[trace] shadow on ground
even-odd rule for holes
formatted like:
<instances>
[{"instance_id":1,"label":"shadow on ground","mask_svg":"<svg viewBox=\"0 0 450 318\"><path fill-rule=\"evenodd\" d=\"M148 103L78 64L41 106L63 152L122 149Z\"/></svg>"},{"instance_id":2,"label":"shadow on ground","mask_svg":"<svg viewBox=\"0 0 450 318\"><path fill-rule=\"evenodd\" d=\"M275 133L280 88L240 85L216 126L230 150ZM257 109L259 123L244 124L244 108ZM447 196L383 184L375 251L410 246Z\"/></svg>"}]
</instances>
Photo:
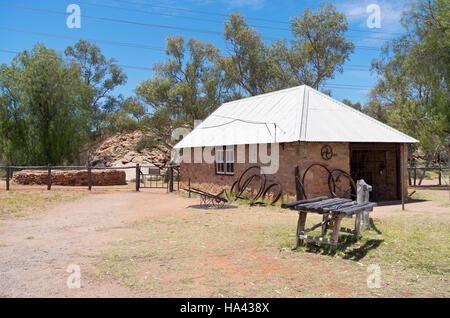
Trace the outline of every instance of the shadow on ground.
<instances>
[{"instance_id":1,"label":"shadow on ground","mask_svg":"<svg viewBox=\"0 0 450 318\"><path fill-rule=\"evenodd\" d=\"M338 245L336 249L332 249L331 245L324 244L320 244L312 242L307 242L305 245L305 250L306 252L332 256L337 255L343 255L342 258L351 260L358 261L365 257L369 251L378 248L384 240L382 239L371 239L367 240L364 244L356 248L350 249L356 243L353 235L340 235ZM370 229L374 230L378 235L383 234L375 225L372 218L370 218Z\"/></svg>"}]
</instances>

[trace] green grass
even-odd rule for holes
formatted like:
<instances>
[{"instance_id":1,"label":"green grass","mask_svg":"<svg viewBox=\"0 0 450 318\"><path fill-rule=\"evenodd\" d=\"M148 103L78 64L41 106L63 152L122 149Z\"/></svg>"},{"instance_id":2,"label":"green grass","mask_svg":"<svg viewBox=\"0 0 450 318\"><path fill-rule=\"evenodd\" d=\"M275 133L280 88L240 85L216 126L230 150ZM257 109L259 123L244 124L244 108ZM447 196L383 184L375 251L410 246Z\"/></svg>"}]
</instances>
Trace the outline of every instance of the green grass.
<instances>
[{"instance_id":1,"label":"green grass","mask_svg":"<svg viewBox=\"0 0 450 318\"><path fill-rule=\"evenodd\" d=\"M130 227L139 233L130 239L112 243L110 249L98 255L97 276L100 280L113 279L131 288L136 295L150 297L291 297L332 296L345 297L378 296L394 297L403 296L429 296L448 297L449 253L448 235L450 227L450 218L429 218L431 211L412 215L405 211L393 216L374 217L372 229L362 232L362 238L355 243L351 235L341 234L338 249L333 252L328 246L310 243L293 252L290 248L295 244L296 213L275 207L265 208L240 205L236 209L220 210L198 210L190 209L188 215L158 217L134 223ZM382 288L378 290L368 290L366 283L367 274L366 267L371 264L378 264L382 272ZM319 222L319 216L308 216L308 227ZM345 219L342 226L353 227L354 219ZM418 190L418 195L427 195ZM320 234L318 229L313 234Z\"/></svg>"},{"instance_id":2,"label":"green grass","mask_svg":"<svg viewBox=\"0 0 450 318\"><path fill-rule=\"evenodd\" d=\"M450 206L450 192L447 190L430 190L420 189L422 190L417 190L412 196L411 198L415 200L419 200L432 201L445 206Z\"/></svg>"},{"instance_id":3,"label":"green grass","mask_svg":"<svg viewBox=\"0 0 450 318\"><path fill-rule=\"evenodd\" d=\"M436 170L429 170L431 171L426 171L424 178L424 179L431 180L437 180L439 177L438 171ZM442 179L445 179L448 181L449 177L449 171L447 170L443 170L442 173ZM446 181L442 180L442 183L446 183L444 182ZM419 176L420 178L420 174L418 174Z\"/></svg>"},{"instance_id":4,"label":"green grass","mask_svg":"<svg viewBox=\"0 0 450 318\"><path fill-rule=\"evenodd\" d=\"M80 192L58 191L10 191L8 192L0 192L0 218L22 217L27 215L41 212L46 210L50 206L56 203L70 201L78 199L86 195L85 193Z\"/></svg>"}]
</instances>

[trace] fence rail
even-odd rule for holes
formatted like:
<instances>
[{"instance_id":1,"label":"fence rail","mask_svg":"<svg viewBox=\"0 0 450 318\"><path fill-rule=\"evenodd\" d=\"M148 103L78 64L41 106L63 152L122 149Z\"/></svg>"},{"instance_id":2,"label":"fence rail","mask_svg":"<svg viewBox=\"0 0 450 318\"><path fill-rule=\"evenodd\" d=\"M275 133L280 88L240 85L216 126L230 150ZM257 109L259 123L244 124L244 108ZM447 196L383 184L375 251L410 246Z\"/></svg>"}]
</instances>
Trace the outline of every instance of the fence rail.
<instances>
[{"instance_id":1,"label":"fence rail","mask_svg":"<svg viewBox=\"0 0 450 318\"><path fill-rule=\"evenodd\" d=\"M48 170L47 181L47 190L51 190L52 182L51 178L51 174L52 170L88 170L88 189L92 190L93 185L92 174L92 170L120 170L135 169L135 173L136 191L139 191L141 187L141 183L142 169L146 168L151 169L156 167L154 166L142 165L136 164L135 166L119 167L105 167L83 166L53 166L49 165L45 166L16 166L12 165L0 166L0 170L2 169L6 169L6 190L9 191L10 189L10 182L13 176L13 170ZM168 181L166 186L168 192L173 192L174 188L173 184L174 182L173 177L174 175L173 170L177 170L177 166L169 166L166 172L169 176ZM179 188L179 173L178 175L178 190Z\"/></svg>"},{"instance_id":2,"label":"fence rail","mask_svg":"<svg viewBox=\"0 0 450 318\"><path fill-rule=\"evenodd\" d=\"M445 176L444 172L448 171L450 174L450 168L446 167L408 167L408 177L409 185L412 186L422 186L422 182L425 177L426 172L429 171L437 171L438 177L438 185L441 186L444 184L445 186L449 186L450 182L450 175L448 181ZM419 176L419 181L417 184L417 180Z\"/></svg>"}]
</instances>

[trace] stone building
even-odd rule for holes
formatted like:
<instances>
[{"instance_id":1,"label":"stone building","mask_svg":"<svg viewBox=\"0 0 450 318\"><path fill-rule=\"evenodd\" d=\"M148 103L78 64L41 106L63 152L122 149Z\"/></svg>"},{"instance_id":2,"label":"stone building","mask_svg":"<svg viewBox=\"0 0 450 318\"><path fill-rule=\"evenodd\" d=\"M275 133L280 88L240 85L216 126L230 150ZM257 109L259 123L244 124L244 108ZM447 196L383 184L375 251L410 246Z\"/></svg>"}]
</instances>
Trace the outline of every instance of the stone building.
<instances>
[{"instance_id":1,"label":"stone building","mask_svg":"<svg viewBox=\"0 0 450 318\"><path fill-rule=\"evenodd\" d=\"M246 168L258 164L266 168L269 178L282 183L284 192L291 195L295 194L294 168L298 165L301 176L312 163L320 163L331 169L340 169L350 174L354 180L363 179L373 186L372 201L387 201L400 200L402 191L401 185L403 181L403 194L407 194L407 144L418 141L310 87L304 85L296 87L226 103L221 106L174 147L179 151L181 187L187 187L188 180L193 187L219 190L231 186ZM316 165L305 176L304 188L308 196L329 195L328 172Z\"/></svg>"}]
</instances>

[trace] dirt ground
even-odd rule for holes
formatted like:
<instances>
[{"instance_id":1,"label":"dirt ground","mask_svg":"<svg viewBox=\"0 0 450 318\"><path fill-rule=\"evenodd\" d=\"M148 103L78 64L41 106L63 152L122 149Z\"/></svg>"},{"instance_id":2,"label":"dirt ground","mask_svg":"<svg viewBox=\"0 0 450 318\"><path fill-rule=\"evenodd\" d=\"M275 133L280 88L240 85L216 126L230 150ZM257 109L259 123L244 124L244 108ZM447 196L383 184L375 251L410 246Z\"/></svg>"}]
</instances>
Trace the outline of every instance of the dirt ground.
<instances>
[{"instance_id":1,"label":"dirt ground","mask_svg":"<svg viewBox=\"0 0 450 318\"><path fill-rule=\"evenodd\" d=\"M297 217L295 213L282 213L271 210L244 208L225 210L218 212L187 208L198 204L198 198L188 198L175 194L167 194L165 190L144 190L138 193L125 189L118 191L102 189L75 201L54 205L42 213L0 220L0 297L155 297L159 296L182 297L264 296L269 297L334 296L340 297L361 296L391 296L398 297L421 296L449 296L447 274L435 276L417 284L417 288L408 288L411 282L388 288L386 293L361 287L355 291L352 287L356 284L364 287L367 274L365 260L349 260L318 253L292 252L286 244L293 243ZM449 220L450 209L447 203L425 201L407 205L409 216L420 215L425 211L431 212L430 217ZM66 270L73 263L81 268L81 289L68 289L66 282L70 274ZM401 213L399 204L375 208L373 215L380 219L396 217ZM392 282L401 274L397 266L392 269ZM191 233L179 233L184 227L188 227ZM263 293L259 287L262 283L267 291ZM279 236L281 227L287 233ZM274 225L275 218L281 222ZM409 272L405 276L416 276Z\"/></svg>"},{"instance_id":2,"label":"dirt ground","mask_svg":"<svg viewBox=\"0 0 450 318\"><path fill-rule=\"evenodd\" d=\"M94 192L86 198L53 207L43 214L0 221L0 297L124 297L133 295L128 290L115 283L112 289L104 281L100 284L91 281L89 274L93 257L110 242L120 240L134 232L125 226L131 223L149 217L161 215L183 215L186 206L198 201L194 199L189 200L176 195L169 195L163 190L142 191L138 193L130 191L102 191ZM68 289L66 283L69 273L65 271L71 263L80 266L83 279L81 289ZM101 231L107 227L108 231Z\"/></svg>"}]
</instances>

